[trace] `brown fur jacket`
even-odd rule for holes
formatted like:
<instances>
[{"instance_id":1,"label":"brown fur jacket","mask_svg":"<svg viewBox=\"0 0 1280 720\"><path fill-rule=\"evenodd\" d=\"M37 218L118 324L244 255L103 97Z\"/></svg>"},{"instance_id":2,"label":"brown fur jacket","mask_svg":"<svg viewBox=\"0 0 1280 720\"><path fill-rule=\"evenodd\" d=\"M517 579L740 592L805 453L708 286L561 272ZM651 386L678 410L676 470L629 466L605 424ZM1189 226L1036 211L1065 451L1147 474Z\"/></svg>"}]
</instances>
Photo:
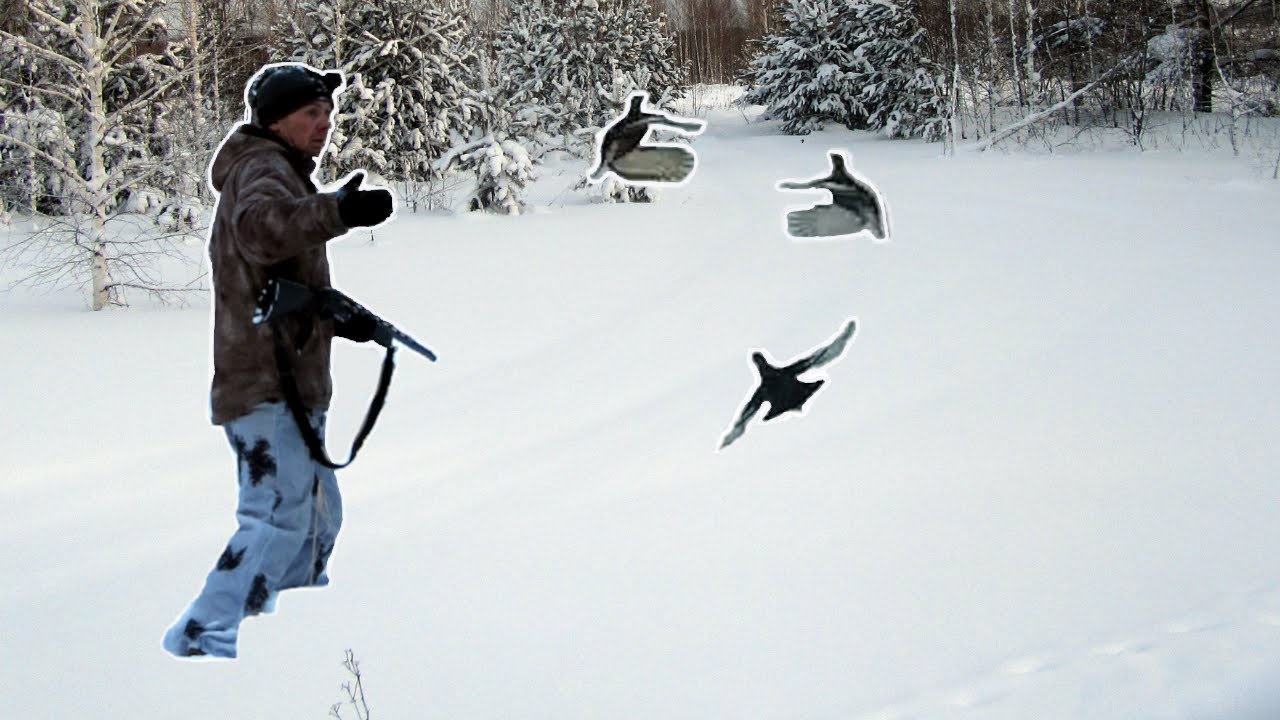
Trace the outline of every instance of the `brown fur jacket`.
<instances>
[{"instance_id":1,"label":"brown fur jacket","mask_svg":"<svg viewBox=\"0 0 1280 720\"><path fill-rule=\"evenodd\" d=\"M245 414L260 403L283 400L274 353L273 327L251 323L259 292L270 277L285 278L312 287L329 287L330 281L326 242L346 233L333 194L320 194L311 179L316 164L269 131L243 124L227 136L211 163L208 180L219 195L208 244L213 286L213 374L211 386L211 420L218 426ZM330 353L334 323L298 313L277 326L288 346L297 350L291 359L303 404L312 409L327 408L331 396Z\"/></svg>"}]
</instances>

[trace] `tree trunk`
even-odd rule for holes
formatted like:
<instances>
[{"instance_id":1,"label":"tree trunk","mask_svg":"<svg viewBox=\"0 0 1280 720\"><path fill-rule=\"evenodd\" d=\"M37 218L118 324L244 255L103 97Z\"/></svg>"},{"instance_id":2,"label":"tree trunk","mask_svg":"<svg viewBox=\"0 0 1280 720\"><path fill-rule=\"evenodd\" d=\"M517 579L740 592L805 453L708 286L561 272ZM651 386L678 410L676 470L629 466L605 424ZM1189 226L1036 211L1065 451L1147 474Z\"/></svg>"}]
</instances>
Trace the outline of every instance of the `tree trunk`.
<instances>
[{"instance_id":1,"label":"tree trunk","mask_svg":"<svg viewBox=\"0 0 1280 720\"><path fill-rule=\"evenodd\" d=\"M986 132L990 132L994 129L996 122L996 80L998 64L994 23L994 0L985 0L985 18L988 48L987 75L988 114Z\"/></svg>"},{"instance_id":2,"label":"tree trunk","mask_svg":"<svg viewBox=\"0 0 1280 720\"><path fill-rule=\"evenodd\" d=\"M1034 25L1035 11L1031 0L1025 0L1026 12L1026 51L1025 68L1028 85L1028 102L1032 107L1040 105L1040 94L1038 86L1039 76L1036 70L1034 56L1035 49L1034 44Z\"/></svg>"},{"instance_id":3,"label":"tree trunk","mask_svg":"<svg viewBox=\"0 0 1280 720\"><path fill-rule=\"evenodd\" d=\"M1213 31L1208 0L1197 0L1195 7L1195 26L1198 32L1193 48L1194 58L1194 65L1192 81L1193 87L1193 108L1195 112L1207 113L1212 112L1213 81L1215 70L1215 61Z\"/></svg>"},{"instance_id":4,"label":"tree trunk","mask_svg":"<svg viewBox=\"0 0 1280 720\"><path fill-rule=\"evenodd\" d=\"M99 38L96 26L97 9L95 0L80 0L80 13L76 20L81 36L80 40L86 49L84 74L87 106L85 134L82 141L81 152L86 171L85 211L89 221L86 249L89 254L92 310L101 310L112 301L111 279L108 265L106 223L109 210L106 194L107 173L105 167L103 140L106 111L105 100L106 67L102 61L101 52L105 43Z\"/></svg>"},{"instance_id":5,"label":"tree trunk","mask_svg":"<svg viewBox=\"0 0 1280 720\"><path fill-rule=\"evenodd\" d=\"M1093 88L1108 81L1116 74L1132 65L1139 55L1132 55L1124 58L1111 68L1102 74L1094 81L1065 97L1058 103L1041 111L1036 112L972 145L965 149L981 152L1024 128L1029 127L1051 116L1056 112L1065 108L1079 96L1089 91Z\"/></svg>"},{"instance_id":6,"label":"tree trunk","mask_svg":"<svg viewBox=\"0 0 1280 720\"><path fill-rule=\"evenodd\" d=\"M961 117L959 103L959 94L961 79L959 44L955 0L947 0L950 14L952 48L954 61L951 96L950 100L951 108L951 128L953 148L963 134L963 123Z\"/></svg>"},{"instance_id":7,"label":"tree trunk","mask_svg":"<svg viewBox=\"0 0 1280 720\"><path fill-rule=\"evenodd\" d=\"M1011 50L1011 64L1019 111L1020 115L1025 104L1025 99L1020 66L1017 59L1016 16L1015 0L1008 0L1009 23Z\"/></svg>"},{"instance_id":8,"label":"tree trunk","mask_svg":"<svg viewBox=\"0 0 1280 720\"><path fill-rule=\"evenodd\" d=\"M189 47L192 79L191 84L190 110L191 114L191 136L195 147L203 149L207 148L205 137L205 129L207 122L205 117L203 99L204 92L202 72L203 55L204 51L200 42L200 34L198 30L199 8L195 0L185 0L183 4ZM208 198L210 190L205 182L198 182L195 189L198 198Z\"/></svg>"}]
</instances>

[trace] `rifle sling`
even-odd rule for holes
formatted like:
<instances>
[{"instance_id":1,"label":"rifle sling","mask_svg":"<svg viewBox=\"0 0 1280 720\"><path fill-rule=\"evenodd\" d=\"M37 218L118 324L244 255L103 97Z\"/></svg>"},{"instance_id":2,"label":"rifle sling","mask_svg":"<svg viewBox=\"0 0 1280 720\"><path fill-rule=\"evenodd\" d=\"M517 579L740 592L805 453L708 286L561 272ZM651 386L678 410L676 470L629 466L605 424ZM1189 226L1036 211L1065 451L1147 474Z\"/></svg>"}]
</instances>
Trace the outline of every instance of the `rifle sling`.
<instances>
[{"instance_id":1,"label":"rifle sling","mask_svg":"<svg viewBox=\"0 0 1280 720\"><path fill-rule=\"evenodd\" d=\"M353 443L348 460L340 464L334 463L327 454L322 441L310 423L299 392L292 366L288 357L288 350L279 332L273 329L276 361L284 397L301 435L315 461L331 469L341 469L351 464L371 431L384 405L394 368L394 345L387 346L377 387L361 427Z\"/></svg>"}]
</instances>

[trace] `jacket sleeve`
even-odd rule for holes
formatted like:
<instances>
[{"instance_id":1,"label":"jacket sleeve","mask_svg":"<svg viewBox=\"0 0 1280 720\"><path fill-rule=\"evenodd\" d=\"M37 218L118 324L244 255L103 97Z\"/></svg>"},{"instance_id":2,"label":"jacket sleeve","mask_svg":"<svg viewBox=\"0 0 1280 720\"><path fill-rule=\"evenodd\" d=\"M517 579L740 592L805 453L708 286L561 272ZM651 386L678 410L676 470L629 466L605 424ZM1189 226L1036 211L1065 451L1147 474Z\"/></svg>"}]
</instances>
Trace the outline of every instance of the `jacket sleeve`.
<instances>
[{"instance_id":1,"label":"jacket sleeve","mask_svg":"<svg viewBox=\"0 0 1280 720\"><path fill-rule=\"evenodd\" d=\"M231 219L241 252L248 261L267 266L291 258L346 233L348 229L341 221L334 195L327 193L309 193L302 190L300 182L290 183L292 170L270 162L250 161L242 164L237 173L237 200Z\"/></svg>"}]
</instances>

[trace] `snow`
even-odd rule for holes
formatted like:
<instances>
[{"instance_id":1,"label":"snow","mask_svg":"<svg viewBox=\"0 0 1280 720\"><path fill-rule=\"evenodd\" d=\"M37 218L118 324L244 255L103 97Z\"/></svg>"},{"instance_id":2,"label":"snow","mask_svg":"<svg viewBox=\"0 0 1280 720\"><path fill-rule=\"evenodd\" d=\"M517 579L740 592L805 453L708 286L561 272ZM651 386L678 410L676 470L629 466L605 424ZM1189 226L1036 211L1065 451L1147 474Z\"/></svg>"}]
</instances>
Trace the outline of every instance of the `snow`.
<instances>
[{"instance_id":1,"label":"snow","mask_svg":"<svg viewBox=\"0 0 1280 720\"><path fill-rule=\"evenodd\" d=\"M276 614L243 625L237 662L176 662L160 650L160 635L195 593L233 529L234 466L223 434L207 424L208 307L88 312L76 293L0 293L4 411L0 418L1 672L6 718L321 718L341 695L343 649L355 649L374 717L614 719L1196 718L1261 719L1280 715L1280 527L1278 523L1280 256L1273 223L1280 187L1222 151L939 154L940 146L832 129L797 138L731 110L712 111L697 146L699 175L655 204L597 204L569 192L587 162L541 168L526 216L401 214L390 228L359 232L330 246L336 285L440 353L434 365L403 352L384 414L356 464L341 473L347 514L326 590L286 593ZM891 206L892 241L789 242L780 219L791 200L774 183L823 171L828 147L848 148L854 170L876 184ZM724 453L714 449L755 383L749 353L759 347L781 362L814 347L856 315L860 331L804 413L753 425ZM377 348L337 345L330 450L344 456L376 379Z\"/></svg>"}]
</instances>

